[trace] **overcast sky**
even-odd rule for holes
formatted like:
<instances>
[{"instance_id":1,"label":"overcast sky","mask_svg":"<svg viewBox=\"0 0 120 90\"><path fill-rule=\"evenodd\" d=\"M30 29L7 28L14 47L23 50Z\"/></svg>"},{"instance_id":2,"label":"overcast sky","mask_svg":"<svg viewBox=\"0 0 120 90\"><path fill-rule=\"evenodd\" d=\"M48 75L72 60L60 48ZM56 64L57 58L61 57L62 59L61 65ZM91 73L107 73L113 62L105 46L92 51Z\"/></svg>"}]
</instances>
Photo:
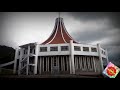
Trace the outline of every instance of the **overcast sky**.
<instances>
[{"instance_id":1,"label":"overcast sky","mask_svg":"<svg viewBox=\"0 0 120 90\"><path fill-rule=\"evenodd\" d=\"M106 48L108 51L110 61L111 61L116 64L118 64L119 61L120 63L120 24L120 12L61 12L60 16L64 19L64 23L67 30L72 37L77 41L81 43L86 43L95 45L98 43L102 44L101 45L101 47ZM45 41L49 36L54 28L55 20L58 16L58 12L0 12L0 45L6 45L15 48L21 45L29 43L37 42L41 43Z\"/></svg>"}]
</instances>

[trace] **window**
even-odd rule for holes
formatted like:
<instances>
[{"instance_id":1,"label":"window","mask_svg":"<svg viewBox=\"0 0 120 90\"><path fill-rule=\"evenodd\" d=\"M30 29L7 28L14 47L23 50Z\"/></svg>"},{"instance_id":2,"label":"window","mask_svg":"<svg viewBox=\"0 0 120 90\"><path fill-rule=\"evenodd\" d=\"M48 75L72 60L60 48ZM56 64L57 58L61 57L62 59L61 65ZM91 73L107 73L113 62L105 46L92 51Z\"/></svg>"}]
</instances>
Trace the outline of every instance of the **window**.
<instances>
[{"instance_id":1,"label":"window","mask_svg":"<svg viewBox=\"0 0 120 90\"><path fill-rule=\"evenodd\" d=\"M106 54L102 49L102 54L106 55Z\"/></svg>"},{"instance_id":2,"label":"window","mask_svg":"<svg viewBox=\"0 0 120 90\"><path fill-rule=\"evenodd\" d=\"M24 55L26 51L27 50L24 50Z\"/></svg>"},{"instance_id":3,"label":"window","mask_svg":"<svg viewBox=\"0 0 120 90\"><path fill-rule=\"evenodd\" d=\"M27 51L29 50L25 49L24 52L24 54L27 54Z\"/></svg>"},{"instance_id":4,"label":"window","mask_svg":"<svg viewBox=\"0 0 120 90\"><path fill-rule=\"evenodd\" d=\"M61 51L68 51L68 46L61 46Z\"/></svg>"},{"instance_id":5,"label":"window","mask_svg":"<svg viewBox=\"0 0 120 90\"><path fill-rule=\"evenodd\" d=\"M105 55L106 55L105 51L104 54Z\"/></svg>"},{"instance_id":6,"label":"window","mask_svg":"<svg viewBox=\"0 0 120 90\"><path fill-rule=\"evenodd\" d=\"M50 47L50 51L58 51L58 47Z\"/></svg>"},{"instance_id":7,"label":"window","mask_svg":"<svg viewBox=\"0 0 120 90\"><path fill-rule=\"evenodd\" d=\"M35 48L34 50L34 55L35 53Z\"/></svg>"},{"instance_id":8,"label":"window","mask_svg":"<svg viewBox=\"0 0 120 90\"><path fill-rule=\"evenodd\" d=\"M32 50L34 49L30 49L30 53L32 53Z\"/></svg>"},{"instance_id":9,"label":"window","mask_svg":"<svg viewBox=\"0 0 120 90\"><path fill-rule=\"evenodd\" d=\"M97 52L97 49L95 48L91 48L91 52Z\"/></svg>"},{"instance_id":10,"label":"window","mask_svg":"<svg viewBox=\"0 0 120 90\"><path fill-rule=\"evenodd\" d=\"M40 47L40 52L47 52L47 47Z\"/></svg>"},{"instance_id":11,"label":"window","mask_svg":"<svg viewBox=\"0 0 120 90\"><path fill-rule=\"evenodd\" d=\"M102 49L102 54L104 54L104 51Z\"/></svg>"},{"instance_id":12,"label":"window","mask_svg":"<svg viewBox=\"0 0 120 90\"><path fill-rule=\"evenodd\" d=\"M35 57L30 57L29 60L29 64L35 64L35 59L34 61Z\"/></svg>"},{"instance_id":13,"label":"window","mask_svg":"<svg viewBox=\"0 0 120 90\"><path fill-rule=\"evenodd\" d=\"M83 47L83 51L89 51L89 47Z\"/></svg>"},{"instance_id":14,"label":"window","mask_svg":"<svg viewBox=\"0 0 120 90\"><path fill-rule=\"evenodd\" d=\"M81 48L78 46L74 46L74 50L77 51L81 51Z\"/></svg>"},{"instance_id":15,"label":"window","mask_svg":"<svg viewBox=\"0 0 120 90\"><path fill-rule=\"evenodd\" d=\"M25 49L24 50L24 54L27 54L27 51L29 50Z\"/></svg>"},{"instance_id":16,"label":"window","mask_svg":"<svg viewBox=\"0 0 120 90\"><path fill-rule=\"evenodd\" d=\"M20 55L20 51L19 50L18 55Z\"/></svg>"}]
</instances>

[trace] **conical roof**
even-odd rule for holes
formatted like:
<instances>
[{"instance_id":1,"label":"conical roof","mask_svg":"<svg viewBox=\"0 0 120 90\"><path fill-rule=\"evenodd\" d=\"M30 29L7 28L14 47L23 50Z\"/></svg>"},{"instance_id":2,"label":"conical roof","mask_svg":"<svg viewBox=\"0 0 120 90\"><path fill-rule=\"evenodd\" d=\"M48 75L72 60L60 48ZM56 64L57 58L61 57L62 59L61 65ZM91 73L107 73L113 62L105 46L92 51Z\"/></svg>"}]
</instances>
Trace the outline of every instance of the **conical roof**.
<instances>
[{"instance_id":1,"label":"conical roof","mask_svg":"<svg viewBox=\"0 0 120 90\"><path fill-rule=\"evenodd\" d=\"M52 33L48 39L41 44L57 44L66 43L70 43L70 40L73 40L73 43L77 43L69 34L66 29L64 25L63 18L59 17L60 18L56 18L54 29Z\"/></svg>"}]
</instances>

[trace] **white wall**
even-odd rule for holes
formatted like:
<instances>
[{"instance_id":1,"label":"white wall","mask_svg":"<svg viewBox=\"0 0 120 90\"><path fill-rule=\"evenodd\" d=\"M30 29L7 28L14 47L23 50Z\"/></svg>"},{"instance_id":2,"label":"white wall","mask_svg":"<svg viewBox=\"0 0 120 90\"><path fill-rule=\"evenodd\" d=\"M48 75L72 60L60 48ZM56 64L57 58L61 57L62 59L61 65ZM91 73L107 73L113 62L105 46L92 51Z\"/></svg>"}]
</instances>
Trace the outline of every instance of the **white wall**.
<instances>
[{"instance_id":1,"label":"white wall","mask_svg":"<svg viewBox=\"0 0 120 90\"><path fill-rule=\"evenodd\" d=\"M39 45L39 49L41 47L47 47L47 52L41 52L39 51L38 55L41 56L46 56L59 55L70 55L70 44L68 43L64 44L51 44L43 45ZM81 51L74 51L74 55L83 55L94 56L98 56L98 49L97 50L97 52L91 52L91 47L97 48L97 46L98 45L93 45L83 44L79 44L73 43L73 46L80 46L81 47ZM50 47L53 46L58 46L58 51L50 51ZM69 50L67 51L61 51L61 46L68 46L69 48ZM89 51L83 51L83 47L89 47ZM105 58L106 58L106 55L102 54L102 57ZM101 48L101 51L102 49L105 53L105 50ZM24 56L26 56L25 54ZM19 56L18 57L19 59Z\"/></svg>"}]
</instances>

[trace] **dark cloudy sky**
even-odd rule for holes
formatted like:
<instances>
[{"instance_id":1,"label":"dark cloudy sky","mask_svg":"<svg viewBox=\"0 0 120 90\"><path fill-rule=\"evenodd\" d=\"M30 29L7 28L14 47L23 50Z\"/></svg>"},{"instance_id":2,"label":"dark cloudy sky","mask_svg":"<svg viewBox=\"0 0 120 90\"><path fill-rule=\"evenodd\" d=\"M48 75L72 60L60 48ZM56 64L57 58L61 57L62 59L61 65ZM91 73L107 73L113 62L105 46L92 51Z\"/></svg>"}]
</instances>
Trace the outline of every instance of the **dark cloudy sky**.
<instances>
[{"instance_id":1,"label":"dark cloudy sky","mask_svg":"<svg viewBox=\"0 0 120 90\"><path fill-rule=\"evenodd\" d=\"M71 36L79 42L82 43L86 43L95 45L98 43L100 43L102 47L107 49L108 51L110 61L116 64L120 63L120 19L120 12L61 12L61 17L63 17L65 25L67 29ZM0 12L0 45L6 45L15 48L21 45L28 43L37 42L41 43L47 39L48 38L52 31L54 26L55 20L58 16L58 12Z\"/></svg>"}]
</instances>

